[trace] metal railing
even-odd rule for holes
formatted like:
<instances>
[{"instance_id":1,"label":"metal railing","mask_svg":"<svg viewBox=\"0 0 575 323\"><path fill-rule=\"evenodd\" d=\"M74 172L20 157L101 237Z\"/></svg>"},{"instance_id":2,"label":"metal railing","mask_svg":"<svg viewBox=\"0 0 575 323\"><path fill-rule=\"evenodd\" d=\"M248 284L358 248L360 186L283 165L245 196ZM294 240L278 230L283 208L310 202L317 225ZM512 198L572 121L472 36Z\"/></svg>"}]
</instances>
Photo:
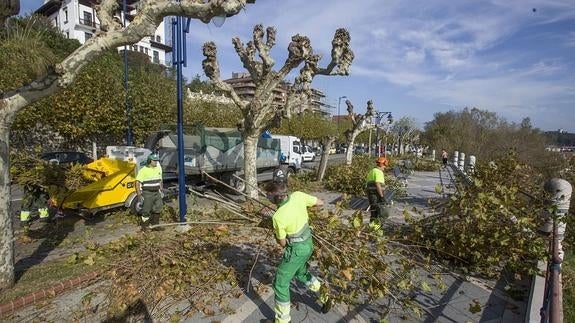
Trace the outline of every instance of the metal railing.
<instances>
[{"instance_id":1,"label":"metal railing","mask_svg":"<svg viewBox=\"0 0 575 323\"><path fill-rule=\"evenodd\" d=\"M563 256L562 242L565 234L566 225L564 218L568 213L570 205L570 200L572 191L572 187L570 183L562 179L552 179L545 183L545 191L551 195L551 201L553 212L548 219L547 223L542 229L543 232L551 233L549 244L549 258L547 262L547 268L543 298L543 304L540 310L541 322L545 323L549 322L554 323L558 323L563 322L563 301L561 271Z\"/></svg>"},{"instance_id":2,"label":"metal railing","mask_svg":"<svg viewBox=\"0 0 575 323\"><path fill-rule=\"evenodd\" d=\"M99 28L99 24L96 23L95 20L91 19L84 19L80 18L79 20L79 24L84 25L82 26L87 26L95 28Z\"/></svg>"}]
</instances>

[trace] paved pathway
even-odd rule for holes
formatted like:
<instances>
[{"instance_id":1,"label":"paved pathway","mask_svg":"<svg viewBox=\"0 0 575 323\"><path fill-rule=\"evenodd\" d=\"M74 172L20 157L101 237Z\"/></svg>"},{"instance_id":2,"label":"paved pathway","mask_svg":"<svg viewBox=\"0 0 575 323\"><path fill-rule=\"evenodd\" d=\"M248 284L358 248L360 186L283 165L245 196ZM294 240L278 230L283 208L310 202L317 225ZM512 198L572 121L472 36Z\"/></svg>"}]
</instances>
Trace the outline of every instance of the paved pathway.
<instances>
[{"instance_id":1,"label":"paved pathway","mask_svg":"<svg viewBox=\"0 0 575 323\"><path fill-rule=\"evenodd\" d=\"M437 290L417 295L416 300L427 310L426 316L417 318L407 317L396 313L386 318L391 322L523 322L527 300L528 282L514 288L523 288L523 299L513 300L505 290L507 286L505 279L491 280L461 276L454 273L445 273L442 278L447 286L443 293ZM334 308L329 314L320 314L320 304L315 302L314 296L295 283L292 287L292 299L298 306L292 309L292 322L378 322L384 310L383 300L372 304L361 305L351 309L341 306ZM42 306L29 307L12 316L9 321L16 322L27 321L31 319L46 321L76 321L74 313L84 313L81 320L102 320L98 313L86 313L80 299L89 292L105 290L100 283L80 290L73 291L48 302ZM260 294L249 294L234 301L235 314L206 317L195 316L183 321L188 322L260 322L273 317L273 291L269 287ZM428 199L443 197L434 190L439 181L439 172L416 172L408 179L407 196L396 200L390 220L399 222L403 221L402 211L413 212L413 207L429 213ZM336 207L332 204L340 198L338 193L320 193L320 197L331 204L326 207ZM351 202L357 208L367 208L367 201L360 197ZM263 270L272 270L272 268L265 268ZM513 294L521 294L521 290ZM423 271L421 275L428 276Z\"/></svg>"}]
</instances>

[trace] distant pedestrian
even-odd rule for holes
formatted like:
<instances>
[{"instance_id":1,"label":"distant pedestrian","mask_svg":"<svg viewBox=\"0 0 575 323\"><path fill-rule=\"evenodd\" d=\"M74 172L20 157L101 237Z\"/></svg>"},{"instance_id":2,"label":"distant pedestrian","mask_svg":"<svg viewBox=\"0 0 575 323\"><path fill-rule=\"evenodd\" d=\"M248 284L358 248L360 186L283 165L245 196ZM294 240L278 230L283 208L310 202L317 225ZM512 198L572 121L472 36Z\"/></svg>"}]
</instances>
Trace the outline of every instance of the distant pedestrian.
<instances>
[{"instance_id":1,"label":"distant pedestrian","mask_svg":"<svg viewBox=\"0 0 575 323\"><path fill-rule=\"evenodd\" d=\"M159 157L156 153L148 155L147 164L139 170L136 179L136 189L137 197L142 205L141 216L141 224L144 229L149 225L154 225L159 223L160 214L163 208L163 188L162 169L160 164L159 166Z\"/></svg>"},{"instance_id":2,"label":"distant pedestrian","mask_svg":"<svg viewBox=\"0 0 575 323\"><path fill-rule=\"evenodd\" d=\"M446 150L444 149L442 149L442 154L441 154L443 166L444 168L447 167L448 159L448 154Z\"/></svg>"}]
</instances>

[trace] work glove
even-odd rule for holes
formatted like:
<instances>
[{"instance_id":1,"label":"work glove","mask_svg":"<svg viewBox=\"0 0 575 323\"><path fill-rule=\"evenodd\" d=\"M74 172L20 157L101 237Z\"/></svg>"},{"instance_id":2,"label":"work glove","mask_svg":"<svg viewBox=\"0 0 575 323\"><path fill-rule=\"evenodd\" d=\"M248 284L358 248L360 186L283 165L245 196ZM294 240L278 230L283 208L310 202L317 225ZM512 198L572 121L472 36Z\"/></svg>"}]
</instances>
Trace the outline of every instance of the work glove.
<instances>
[{"instance_id":1,"label":"work glove","mask_svg":"<svg viewBox=\"0 0 575 323\"><path fill-rule=\"evenodd\" d=\"M163 199L165 195L162 189L159 189L159 193L162 200Z\"/></svg>"}]
</instances>

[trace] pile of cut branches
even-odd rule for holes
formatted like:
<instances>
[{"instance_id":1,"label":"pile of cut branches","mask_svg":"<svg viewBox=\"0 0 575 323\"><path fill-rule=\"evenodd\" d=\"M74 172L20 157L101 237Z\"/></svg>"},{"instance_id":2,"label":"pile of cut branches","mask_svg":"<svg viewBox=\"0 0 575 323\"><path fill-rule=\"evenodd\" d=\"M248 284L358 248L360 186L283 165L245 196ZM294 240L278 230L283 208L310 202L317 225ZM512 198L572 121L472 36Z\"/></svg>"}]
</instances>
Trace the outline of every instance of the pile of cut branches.
<instances>
[{"instance_id":1,"label":"pile of cut branches","mask_svg":"<svg viewBox=\"0 0 575 323\"><path fill-rule=\"evenodd\" d=\"M490 276L497 276L504 267L514 273L531 274L537 272L536 259L543 259L546 252L545 239L536 232L543 223L544 219L541 215L546 208L542 186L543 178L529 166L518 161L517 157L513 152L490 163L479 163L470 184L462 187L459 193L454 195L439 209L438 215L414 221L406 238L426 246L431 250L437 250L440 257L447 258L467 272L475 272Z\"/></svg>"},{"instance_id":2,"label":"pile of cut branches","mask_svg":"<svg viewBox=\"0 0 575 323\"><path fill-rule=\"evenodd\" d=\"M255 201L239 203L227 198L223 195L204 193L204 197L212 198L218 201L220 209L209 217L196 217L192 231L167 238L165 232L150 232L138 238L128 238L98 251L98 255L115 258L107 271L113 283L109 296L109 315L114 316L123 311L127 311L134 302L142 301L154 317L169 317L178 309L177 315L191 316L200 313L207 315L230 313L229 298L241 297L251 291L251 286L259 293L270 288L276 266L282 254L272 234L270 216L271 206ZM434 283L430 282L429 275L418 274L421 269L429 273L435 270L428 259L416 249L385 238L382 229L373 230L363 223L362 213L358 212L349 218L343 218L340 210L333 212L312 210L310 216L316 250L311 260L313 264L311 268L324 283L320 292L324 296L329 295L336 303L354 305L378 299L388 300L388 309L420 315L423 311L414 300L414 292L419 291L430 292Z\"/></svg>"}]
</instances>

